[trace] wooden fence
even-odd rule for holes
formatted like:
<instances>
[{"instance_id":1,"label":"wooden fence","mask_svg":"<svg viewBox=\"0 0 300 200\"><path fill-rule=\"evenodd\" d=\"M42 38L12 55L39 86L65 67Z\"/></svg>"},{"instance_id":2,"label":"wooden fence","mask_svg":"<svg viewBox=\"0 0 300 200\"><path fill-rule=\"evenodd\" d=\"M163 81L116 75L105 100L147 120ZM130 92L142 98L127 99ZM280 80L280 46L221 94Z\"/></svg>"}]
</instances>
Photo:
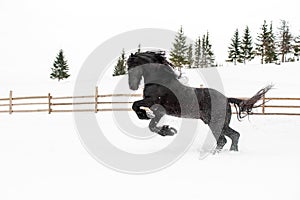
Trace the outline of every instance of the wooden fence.
<instances>
[{"instance_id":1,"label":"wooden fence","mask_svg":"<svg viewBox=\"0 0 300 200\"><path fill-rule=\"evenodd\" d=\"M90 112L119 111L131 111L131 104L134 102L127 99L136 98L135 100L140 99L142 95L140 94L99 94L97 86L93 95L79 96L75 96L55 97L48 93L48 95L42 96L13 97L13 92L10 90L8 98L0 98L0 113L6 113L13 114L11 113L45 112L49 113L68 112ZM262 102L267 102L266 104L259 108L254 109L253 114L260 115L296 115L300 116L300 98L263 97ZM125 97L127 101L115 101L111 100L111 98L123 98ZM89 108L78 108L78 107L87 105ZM111 106L116 104L120 105L119 107ZM103 105L109 105L110 107L105 106Z\"/></svg>"}]
</instances>

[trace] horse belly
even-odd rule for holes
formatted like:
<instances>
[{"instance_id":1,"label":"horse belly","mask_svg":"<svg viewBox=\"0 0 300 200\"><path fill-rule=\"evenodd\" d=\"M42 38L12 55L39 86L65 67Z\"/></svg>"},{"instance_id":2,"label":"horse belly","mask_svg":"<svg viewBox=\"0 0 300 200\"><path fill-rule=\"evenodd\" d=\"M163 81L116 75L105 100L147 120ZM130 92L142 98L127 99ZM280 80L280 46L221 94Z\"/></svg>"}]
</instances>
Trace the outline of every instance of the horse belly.
<instances>
[{"instance_id":1,"label":"horse belly","mask_svg":"<svg viewBox=\"0 0 300 200\"><path fill-rule=\"evenodd\" d=\"M184 118L201 119L202 117L202 115L203 111L197 106L185 105L179 106L181 105L176 105L178 106L168 107L166 114L169 115L177 117Z\"/></svg>"}]
</instances>

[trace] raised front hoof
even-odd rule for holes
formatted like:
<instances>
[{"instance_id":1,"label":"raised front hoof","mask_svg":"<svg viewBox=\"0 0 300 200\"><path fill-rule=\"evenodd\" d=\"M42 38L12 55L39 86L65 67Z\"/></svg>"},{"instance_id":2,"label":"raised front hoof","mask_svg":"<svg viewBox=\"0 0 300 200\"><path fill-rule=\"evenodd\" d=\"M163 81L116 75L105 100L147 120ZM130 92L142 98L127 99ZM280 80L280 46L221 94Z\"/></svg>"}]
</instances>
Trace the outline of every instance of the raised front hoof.
<instances>
[{"instance_id":1,"label":"raised front hoof","mask_svg":"<svg viewBox=\"0 0 300 200\"><path fill-rule=\"evenodd\" d=\"M172 136L176 134L177 132L177 130L175 128L171 127L167 126L169 125L164 125L164 127L163 125L158 133L159 135L164 136Z\"/></svg>"},{"instance_id":2,"label":"raised front hoof","mask_svg":"<svg viewBox=\"0 0 300 200\"><path fill-rule=\"evenodd\" d=\"M230 147L230 151L238 151L238 146L237 145L233 145Z\"/></svg>"}]
</instances>

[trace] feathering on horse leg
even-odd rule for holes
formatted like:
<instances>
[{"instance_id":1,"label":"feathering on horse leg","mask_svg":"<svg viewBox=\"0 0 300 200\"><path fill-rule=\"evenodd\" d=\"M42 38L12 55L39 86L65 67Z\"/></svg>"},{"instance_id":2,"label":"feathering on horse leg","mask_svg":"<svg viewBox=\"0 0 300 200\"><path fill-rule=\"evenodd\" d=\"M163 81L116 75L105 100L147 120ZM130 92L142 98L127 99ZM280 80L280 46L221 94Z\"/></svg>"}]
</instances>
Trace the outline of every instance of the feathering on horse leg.
<instances>
[{"instance_id":1,"label":"feathering on horse leg","mask_svg":"<svg viewBox=\"0 0 300 200\"><path fill-rule=\"evenodd\" d=\"M218 150L222 150L225 145L227 142L227 140L224 135L220 135L217 141L217 145L216 149Z\"/></svg>"},{"instance_id":2,"label":"feathering on horse leg","mask_svg":"<svg viewBox=\"0 0 300 200\"><path fill-rule=\"evenodd\" d=\"M229 137L232 141L232 143L230 149L232 151L238 151L238 145L240 134L236 131L228 126L228 127L225 128L225 130L224 134Z\"/></svg>"}]
</instances>

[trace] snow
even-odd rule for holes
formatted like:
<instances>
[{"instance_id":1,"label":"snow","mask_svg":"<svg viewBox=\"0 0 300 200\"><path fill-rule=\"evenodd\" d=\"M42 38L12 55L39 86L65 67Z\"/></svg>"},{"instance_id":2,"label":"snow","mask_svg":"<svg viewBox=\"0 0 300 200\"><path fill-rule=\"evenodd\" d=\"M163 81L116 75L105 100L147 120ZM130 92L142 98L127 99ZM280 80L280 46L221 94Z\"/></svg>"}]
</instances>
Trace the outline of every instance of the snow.
<instances>
[{"instance_id":1,"label":"snow","mask_svg":"<svg viewBox=\"0 0 300 200\"><path fill-rule=\"evenodd\" d=\"M245 199L299 199L300 195L298 188L300 177L299 171L300 161L298 144L300 139L300 116L253 116L240 122L233 115L231 126L241 133L239 152L232 152L226 151L200 159L198 150L208 129L202 122L197 128L198 136L186 154L178 161L169 167L155 173L143 175L134 175L119 173L100 164L88 153L81 143L75 128L73 117L71 113L54 113L50 115L46 113L14 113L10 115L6 113L0 113L0 199L52 199L142 199L146 200L161 199L222 199L226 200ZM279 65L254 65L228 66L212 69L193 69L183 71L189 80L188 84L192 86L206 85L204 77L213 70L217 70L224 87L224 93L228 96L238 97L243 96L249 97L267 84L273 83L276 87L266 96L279 97L300 97L299 62ZM15 96L30 95L46 95L49 91L55 95L72 95L74 81L76 77L61 83L43 79L18 79L14 81L0 72L1 97L8 97L9 90L13 90ZM108 134L112 133L110 139L120 148L130 152L148 153L155 151L175 139L156 136L148 140L135 140L123 134L115 124L113 113L106 112L96 114L99 124ZM127 77L116 77L106 76L99 82L100 94L106 94L115 90L118 81ZM132 111L128 114L133 123L143 127L147 127L148 122L138 120ZM163 120L176 126L180 120L176 118L166 117ZM228 143L225 147L228 151L230 143L228 138Z\"/></svg>"}]
</instances>

